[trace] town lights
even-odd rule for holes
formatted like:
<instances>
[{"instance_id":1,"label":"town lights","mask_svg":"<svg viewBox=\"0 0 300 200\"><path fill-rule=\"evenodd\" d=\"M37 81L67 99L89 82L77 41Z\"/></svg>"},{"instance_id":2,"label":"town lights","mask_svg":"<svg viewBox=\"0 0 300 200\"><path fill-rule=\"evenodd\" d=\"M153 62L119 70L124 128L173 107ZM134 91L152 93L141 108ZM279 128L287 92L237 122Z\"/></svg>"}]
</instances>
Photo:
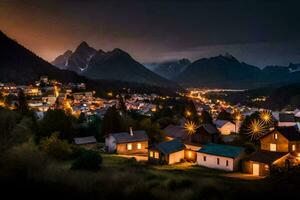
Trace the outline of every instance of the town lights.
<instances>
[{"instance_id":1,"label":"town lights","mask_svg":"<svg viewBox=\"0 0 300 200\"><path fill-rule=\"evenodd\" d=\"M186 112L186 116L189 117L190 117L192 113L191 112L187 110Z\"/></svg>"},{"instance_id":2,"label":"town lights","mask_svg":"<svg viewBox=\"0 0 300 200\"><path fill-rule=\"evenodd\" d=\"M55 85L54 88L55 97L58 97L59 95L58 87Z\"/></svg>"},{"instance_id":3,"label":"town lights","mask_svg":"<svg viewBox=\"0 0 300 200\"><path fill-rule=\"evenodd\" d=\"M236 120L237 121L241 121L241 115L239 114L237 114L236 118L235 116Z\"/></svg>"},{"instance_id":4,"label":"town lights","mask_svg":"<svg viewBox=\"0 0 300 200\"><path fill-rule=\"evenodd\" d=\"M197 126L194 122L190 121L187 121L184 126L185 129L188 134L191 135L195 133L196 132L196 128Z\"/></svg>"}]
</instances>

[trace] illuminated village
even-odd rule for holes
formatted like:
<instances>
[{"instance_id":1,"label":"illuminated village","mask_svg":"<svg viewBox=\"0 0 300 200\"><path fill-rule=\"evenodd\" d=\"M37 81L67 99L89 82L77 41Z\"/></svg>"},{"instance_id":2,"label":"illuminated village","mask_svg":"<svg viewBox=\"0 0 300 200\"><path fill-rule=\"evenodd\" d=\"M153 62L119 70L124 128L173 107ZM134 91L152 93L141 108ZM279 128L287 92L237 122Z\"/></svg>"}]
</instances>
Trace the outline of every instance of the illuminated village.
<instances>
[{"instance_id":1,"label":"illuminated village","mask_svg":"<svg viewBox=\"0 0 300 200\"><path fill-rule=\"evenodd\" d=\"M0 184L2 199L77 200L221 200L297 199L300 189L300 76L300 1L224 0L74 0L0 0Z\"/></svg>"},{"instance_id":2,"label":"illuminated village","mask_svg":"<svg viewBox=\"0 0 300 200\"><path fill-rule=\"evenodd\" d=\"M83 137L73 137L73 143L89 149L101 148L103 152L129 158L134 158L140 162L145 162L151 165L175 165L187 167L186 163L190 166L199 166L226 171L230 171L234 173L243 172L238 176L244 176L248 175L265 177L277 170L286 171L293 167L297 167L299 163L300 134L298 129L299 125L297 121L300 113L298 109L294 111L279 112L240 105L231 105L220 99L208 99L205 94L211 92L224 92L224 90L189 89L186 93L179 93L177 98L185 98L191 101L196 106L194 111L186 109L181 117L176 123L172 122L165 125L163 131L163 138L155 142L150 140L149 131L143 130L136 130L135 126L130 126L127 132L110 132L105 134L103 139L97 139L105 143L98 142L94 135L87 135ZM42 120L47 111L61 109L66 113L77 118L83 117L89 122L94 116L102 120L109 108L114 107L121 108L122 104L128 112L134 111L140 115L148 118L155 115L161 109L161 105L155 103L156 100L165 101L172 97L166 96L139 94L131 94L125 98L125 94L115 95L111 92L107 92L107 98L98 98L94 91L87 91L84 83L73 83L63 84L53 80L49 80L47 76L43 76L33 85L21 86L10 83L0 83L2 97L1 106L14 110L19 106L18 97L21 91L25 95L28 108L33 111L38 120ZM208 114L208 120L197 121L195 117ZM248 140L246 144L239 144L235 142L243 139ZM249 121L247 127L242 127L245 119ZM252 119L246 118L255 115ZM122 113L120 109L121 118Z\"/></svg>"}]
</instances>

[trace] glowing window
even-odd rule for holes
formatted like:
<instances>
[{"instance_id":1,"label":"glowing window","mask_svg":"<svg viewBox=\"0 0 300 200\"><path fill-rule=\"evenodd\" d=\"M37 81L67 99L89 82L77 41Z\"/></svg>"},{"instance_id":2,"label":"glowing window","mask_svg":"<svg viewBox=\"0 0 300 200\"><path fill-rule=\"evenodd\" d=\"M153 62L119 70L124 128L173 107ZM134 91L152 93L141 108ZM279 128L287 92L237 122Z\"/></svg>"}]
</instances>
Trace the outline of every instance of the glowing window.
<instances>
[{"instance_id":1,"label":"glowing window","mask_svg":"<svg viewBox=\"0 0 300 200\"><path fill-rule=\"evenodd\" d=\"M149 156L152 157L153 157L153 153L154 152L150 151Z\"/></svg>"},{"instance_id":2,"label":"glowing window","mask_svg":"<svg viewBox=\"0 0 300 200\"><path fill-rule=\"evenodd\" d=\"M292 151L295 151L296 149L296 145L294 143L292 146Z\"/></svg>"},{"instance_id":3,"label":"glowing window","mask_svg":"<svg viewBox=\"0 0 300 200\"><path fill-rule=\"evenodd\" d=\"M269 165L265 165L264 168L265 166L265 170L269 170Z\"/></svg>"},{"instance_id":4,"label":"glowing window","mask_svg":"<svg viewBox=\"0 0 300 200\"><path fill-rule=\"evenodd\" d=\"M127 145L127 150L132 150L132 145L133 144L129 143Z\"/></svg>"},{"instance_id":5,"label":"glowing window","mask_svg":"<svg viewBox=\"0 0 300 200\"><path fill-rule=\"evenodd\" d=\"M278 140L276 139L278 139L278 134L276 132L274 135L274 139Z\"/></svg>"},{"instance_id":6,"label":"glowing window","mask_svg":"<svg viewBox=\"0 0 300 200\"><path fill-rule=\"evenodd\" d=\"M157 159L159 158L159 153L158 152L154 152L154 158Z\"/></svg>"},{"instance_id":7,"label":"glowing window","mask_svg":"<svg viewBox=\"0 0 300 200\"><path fill-rule=\"evenodd\" d=\"M137 145L137 149L141 149L142 147L141 143L138 143Z\"/></svg>"},{"instance_id":8,"label":"glowing window","mask_svg":"<svg viewBox=\"0 0 300 200\"><path fill-rule=\"evenodd\" d=\"M191 158L192 156L192 152L190 150L188 153L188 157Z\"/></svg>"},{"instance_id":9,"label":"glowing window","mask_svg":"<svg viewBox=\"0 0 300 200\"><path fill-rule=\"evenodd\" d=\"M271 143L270 146L270 151L276 151L276 144Z\"/></svg>"}]
</instances>

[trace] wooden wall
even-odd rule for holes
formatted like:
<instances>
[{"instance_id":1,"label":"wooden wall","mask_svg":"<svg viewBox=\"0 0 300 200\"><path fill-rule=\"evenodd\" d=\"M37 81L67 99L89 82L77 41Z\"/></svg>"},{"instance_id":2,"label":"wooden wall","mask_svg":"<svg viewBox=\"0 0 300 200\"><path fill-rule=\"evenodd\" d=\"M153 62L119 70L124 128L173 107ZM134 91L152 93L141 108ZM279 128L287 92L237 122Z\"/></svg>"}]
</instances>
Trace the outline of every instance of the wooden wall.
<instances>
[{"instance_id":1,"label":"wooden wall","mask_svg":"<svg viewBox=\"0 0 300 200\"><path fill-rule=\"evenodd\" d=\"M270 173L270 168L271 166L267 164L251 161L244 161L243 164L242 168L244 173L253 174L253 164L259 164L259 175L262 176L268 176Z\"/></svg>"},{"instance_id":2,"label":"wooden wall","mask_svg":"<svg viewBox=\"0 0 300 200\"><path fill-rule=\"evenodd\" d=\"M279 152L289 152L289 141L281 134L277 131L275 131L263 137L260 141L261 145L261 149L264 150L270 151L270 145L271 143L276 144L276 151ZM275 140L274 134L277 133L278 138L276 139Z\"/></svg>"},{"instance_id":3,"label":"wooden wall","mask_svg":"<svg viewBox=\"0 0 300 200\"><path fill-rule=\"evenodd\" d=\"M147 154L148 150L147 147L148 149L148 141L144 141L140 142L131 142L132 146L132 150L127 150L127 145L128 143L118 144L117 143L117 147L116 149L117 153L122 154ZM142 147L141 149L137 149L137 144L140 143L141 143Z\"/></svg>"}]
</instances>

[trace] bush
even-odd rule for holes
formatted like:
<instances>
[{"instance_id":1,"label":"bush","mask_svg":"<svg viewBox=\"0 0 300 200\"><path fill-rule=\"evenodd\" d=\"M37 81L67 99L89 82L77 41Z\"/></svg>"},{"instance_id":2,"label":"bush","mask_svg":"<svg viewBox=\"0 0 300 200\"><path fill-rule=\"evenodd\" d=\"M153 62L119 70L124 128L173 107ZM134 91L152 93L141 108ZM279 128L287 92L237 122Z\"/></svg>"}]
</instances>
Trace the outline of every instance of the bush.
<instances>
[{"instance_id":1,"label":"bush","mask_svg":"<svg viewBox=\"0 0 300 200\"><path fill-rule=\"evenodd\" d=\"M43 151L48 155L56 159L63 160L65 160L70 159L72 153L72 149L70 144L65 140L62 140L58 139L58 134L59 133L55 132L48 138L42 139L40 143L40 147L42 151Z\"/></svg>"},{"instance_id":2,"label":"bush","mask_svg":"<svg viewBox=\"0 0 300 200\"><path fill-rule=\"evenodd\" d=\"M72 165L71 169L76 170L85 170L96 171L100 169L100 166L102 162L102 158L100 154L98 152L91 150L80 150L78 153L78 158L76 158Z\"/></svg>"},{"instance_id":3,"label":"bush","mask_svg":"<svg viewBox=\"0 0 300 200\"><path fill-rule=\"evenodd\" d=\"M16 177L20 177L31 178L40 176L49 163L45 155L41 152L34 148L33 144L29 143L23 143L25 144L18 145L13 147L7 151L5 155L1 158L0 163L1 169L4 174L8 176Z\"/></svg>"}]
</instances>

